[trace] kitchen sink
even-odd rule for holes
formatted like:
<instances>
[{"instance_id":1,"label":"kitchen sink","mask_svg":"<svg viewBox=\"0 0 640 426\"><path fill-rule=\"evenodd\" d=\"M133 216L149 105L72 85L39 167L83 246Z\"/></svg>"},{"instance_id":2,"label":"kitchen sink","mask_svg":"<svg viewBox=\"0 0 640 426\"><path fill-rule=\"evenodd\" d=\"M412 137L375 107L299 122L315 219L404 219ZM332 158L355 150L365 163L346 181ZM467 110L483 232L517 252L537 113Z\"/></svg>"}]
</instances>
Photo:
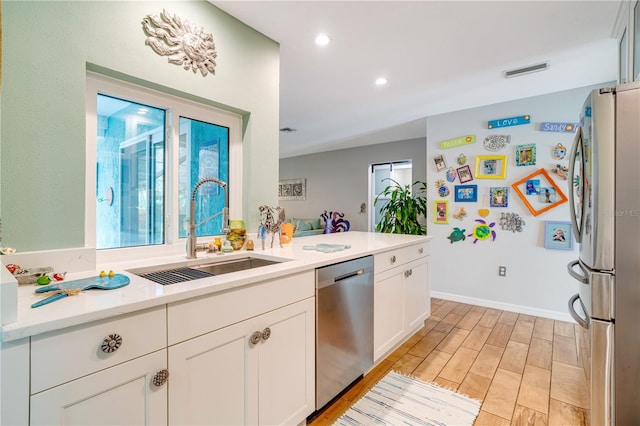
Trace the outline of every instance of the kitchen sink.
<instances>
[{"instance_id":1,"label":"kitchen sink","mask_svg":"<svg viewBox=\"0 0 640 426\"><path fill-rule=\"evenodd\" d=\"M127 270L129 272L162 285L168 285L236 272L267 266L283 262L286 259L269 259L254 257L243 257L241 258L225 259L219 260L205 259L168 264Z\"/></svg>"}]
</instances>

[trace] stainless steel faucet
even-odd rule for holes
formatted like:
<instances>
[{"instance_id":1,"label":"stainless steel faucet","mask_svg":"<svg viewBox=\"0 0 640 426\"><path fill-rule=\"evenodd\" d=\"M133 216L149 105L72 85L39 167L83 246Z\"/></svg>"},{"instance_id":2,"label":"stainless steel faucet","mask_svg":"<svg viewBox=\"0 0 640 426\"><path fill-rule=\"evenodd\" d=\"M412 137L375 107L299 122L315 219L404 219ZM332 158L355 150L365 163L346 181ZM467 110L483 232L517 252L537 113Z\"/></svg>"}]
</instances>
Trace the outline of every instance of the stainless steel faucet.
<instances>
[{"instance_id":1,"label":"stainless steel faucet","mask_svg":"<svg viewBox=\"0 0 640 426\"><path fill-rule=\"evenodd\" d=\"M187 258L190 259L196 258L197 251L203 251L208 248L207 244L202 244L198 245L195 230L196 227L222 214L223 214L223 226L222 231L225 235L229 233L229 195L227 189L227 183L213 177L206 177L199 180L192 191L190 205L190 219L187 246ZM196 197L198 191L202 185L208 183L214 183L223 188L225 195L225 205L222 211L214 214L204 219L198 223L195 223Z\"/></svg>"}]
</instances>

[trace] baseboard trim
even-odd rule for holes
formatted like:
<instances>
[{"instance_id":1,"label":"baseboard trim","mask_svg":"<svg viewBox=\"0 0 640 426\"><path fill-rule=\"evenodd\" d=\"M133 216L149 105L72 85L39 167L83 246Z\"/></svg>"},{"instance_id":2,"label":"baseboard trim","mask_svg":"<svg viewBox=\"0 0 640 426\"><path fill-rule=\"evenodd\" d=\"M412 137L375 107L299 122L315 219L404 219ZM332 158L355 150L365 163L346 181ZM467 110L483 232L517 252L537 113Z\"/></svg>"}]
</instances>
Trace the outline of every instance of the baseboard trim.
<instances>
[{"instance_id":1,"label":"baseboard trim","mask_svg":"<svg viewBox=\"0 0 640 426\"><path fill-rule=\"evenodd\" d=\"M485 299L477 298L442 292L432 291L431 296L435 298L481 306L491 308L520 313L557 320L562 321L575 323L572 317L567 313L560 312L506 303L493 301Z\"/></svg>"}]
</instances>

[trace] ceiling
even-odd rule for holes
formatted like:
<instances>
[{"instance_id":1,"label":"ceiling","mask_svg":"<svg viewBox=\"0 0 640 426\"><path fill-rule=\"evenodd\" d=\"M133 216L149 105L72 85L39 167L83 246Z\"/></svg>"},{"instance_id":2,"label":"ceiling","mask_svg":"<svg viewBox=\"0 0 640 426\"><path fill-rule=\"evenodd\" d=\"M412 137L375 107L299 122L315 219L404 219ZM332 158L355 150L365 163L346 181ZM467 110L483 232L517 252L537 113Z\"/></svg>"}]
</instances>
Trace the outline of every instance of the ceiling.
<instances>
[{"instance_id":1,"label":"ceiling","mask_svg":"<svg viewBox=\"0 0 640 426\"><path fill-rule=\"evenodd\" d=\"M317 152L371 144L425 137L427 116L615 80L617 76L617 45L613 31L621 1L222 1L210 0L212 4L280 43L280 128L289 127L297 131L280 133L280 157L284 158ZM503 71L548 61L548 70L506 79ZM313 39L321 31L332 39L327 46L316 46ZM381 75L388 79L387 85L377 86L373 83Z\"/></svg>"}]
</instances>

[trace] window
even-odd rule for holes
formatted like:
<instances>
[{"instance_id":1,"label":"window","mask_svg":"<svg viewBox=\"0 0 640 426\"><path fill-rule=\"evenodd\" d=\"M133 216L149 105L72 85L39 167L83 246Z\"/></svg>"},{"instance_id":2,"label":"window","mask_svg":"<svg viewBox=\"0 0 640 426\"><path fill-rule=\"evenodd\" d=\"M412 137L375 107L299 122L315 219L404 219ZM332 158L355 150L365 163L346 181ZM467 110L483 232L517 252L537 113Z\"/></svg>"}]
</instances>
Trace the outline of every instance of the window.
<instances>
[{"instance_id":1,"label":"window","mask_svg":"<svg viewBox=\"0 0 640 426\"><path fill-rule=\"evenodd\" d=\"M225 203L225 191L229 191L230 215L241 218L241 119L239 115L170 95L89 73L87 83L87 224L85 228L87 245L101 249L144 248L155 246L159 250L168 247L184 247L188 231L190 204L193 188L202 178L213 177L227 183L226 190L211 182L202 185L196 195L196 235L202 237L221 235L223 226L221 213Z\"/></svg>"}]
</instances>

